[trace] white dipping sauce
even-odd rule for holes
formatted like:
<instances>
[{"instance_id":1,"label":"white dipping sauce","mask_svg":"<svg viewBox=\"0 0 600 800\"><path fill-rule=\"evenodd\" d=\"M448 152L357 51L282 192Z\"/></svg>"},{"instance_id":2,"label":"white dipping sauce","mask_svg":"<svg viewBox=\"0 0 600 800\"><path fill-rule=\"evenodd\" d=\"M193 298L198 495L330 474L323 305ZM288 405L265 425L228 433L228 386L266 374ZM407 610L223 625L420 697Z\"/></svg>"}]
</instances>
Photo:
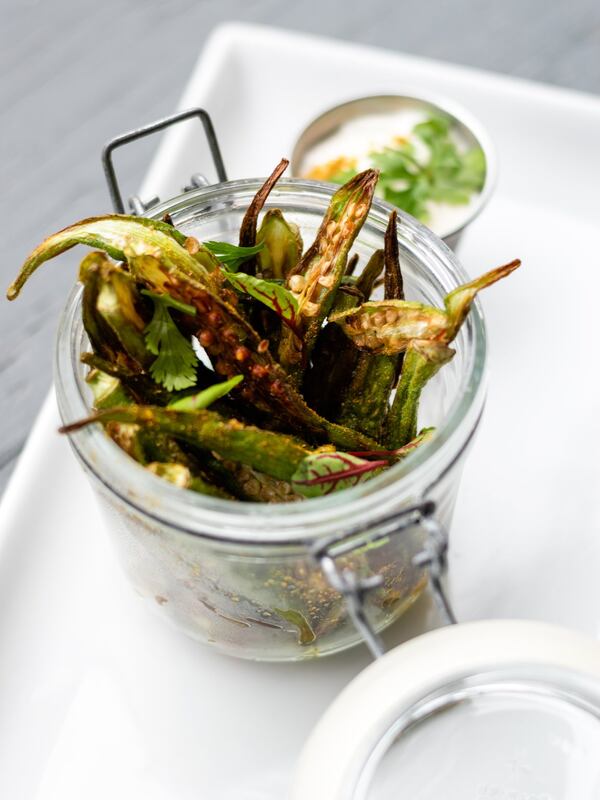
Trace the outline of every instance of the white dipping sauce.
<instances>
[{"instance_id":1,"label":"white dipping sauce","mask_svg":"<svg viewBox=\"0 0 600 800\"><path fill-rule=\"evenodd\" d=\"M413 127L431 117L431 113L413 110L406 110L395 113L370 114L352 119L340 126L335 132L312 147L305 156L302 165L302 173L307 174L314 168L343 157L356 160L356 168L361 171L370 167L369 153L394 146L396 137L403 137L410 140L415 149L417 159L427 158L427 147L417 136L411 136ZM471 215L479 201L479 192L474 192L468 203L458 205L429 201L427 207L429 218L426 225L442 238L457 230ZM451 136L461 152L469 148L467 143L456 130L451 130Z\"/></svg>"}]
</instances>

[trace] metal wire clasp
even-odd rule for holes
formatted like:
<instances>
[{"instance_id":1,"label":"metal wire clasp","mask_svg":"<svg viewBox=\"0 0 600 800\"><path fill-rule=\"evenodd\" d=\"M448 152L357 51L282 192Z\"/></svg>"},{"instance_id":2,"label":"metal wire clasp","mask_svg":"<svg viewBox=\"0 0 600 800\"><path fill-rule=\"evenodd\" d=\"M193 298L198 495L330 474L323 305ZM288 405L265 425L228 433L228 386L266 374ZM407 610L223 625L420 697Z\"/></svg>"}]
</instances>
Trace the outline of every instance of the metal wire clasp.
<instances>
[{"instance_id":1,"label":"metal wire clasp","mask_svg":"<svg viewBox=\"0 0 600 800\"><path fill-rule=\"evenodd\" d=\"M352 569L339 569L336 559L366 545L403 532L418 525L425 530L427 537L424 548L413 557L413 565L428 568L429 587L447 624L454 624L456 619L441 582L447 566L448 537L446 530L433 516L436 507L434 501L428 500L421 503L401 510L395 514L380 521L374 531L357 530L321 539L311 547L311 554L320 566L329 584L343 596L351 620L375 658L382 656L385 650L382 640L371 624L366 613L365 598L370 591L381 586L383 579L381 575L374 575L360 579Z\"/></svg>"},{"instance_id":2,"label":"metal wire clasp","mask_svg":"<svg viewBox=\"0 0 600 800\"><path fill-rule=\"evenodd\" d=\"M219 181L225 182L227 177L216 134L210 116L203 108L193 108L158 120L152 123L117 136L110 140L104 147L102 153L102 159L103 167L113 205L117 213L124 213L125 209L112 158L113 152L117 148L191 118L197 118L201 121ZM145 203L137 194L129 199L130 210L135 214L142 215L150 208L159 202L159 198L155 197ZM198 172L191 176L189 186L184 187L183 192L208 184L206 178Z\"/></svg>"}]
</instances>

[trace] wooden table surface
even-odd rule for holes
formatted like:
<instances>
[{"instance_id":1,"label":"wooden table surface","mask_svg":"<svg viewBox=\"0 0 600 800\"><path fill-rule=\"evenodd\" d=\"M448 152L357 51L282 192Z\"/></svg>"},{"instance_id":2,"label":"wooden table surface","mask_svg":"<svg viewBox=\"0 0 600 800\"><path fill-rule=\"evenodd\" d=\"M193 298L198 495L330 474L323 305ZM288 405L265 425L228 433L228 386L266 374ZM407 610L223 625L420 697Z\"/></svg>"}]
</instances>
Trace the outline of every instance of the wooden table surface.
<instances>
[{"instance_id":1,"label":"wooden table surface","mask_svg":"<svg viewBox=\"0 0 600 800\"><path fill-rule=\"evenodd\" d=\"M0 0L0 218L4 226L0 240L0 283L6 288L28 251L47 234L79 218L111 210L98 156L103 142L115 134L171 112L208 34L222 21L243 20L310 32L473 66L600 94L600 3L596 0L503 0L502 4L468 0L370 0L359 5L336 0L153 0ZM0 302L0 493L4 487L51 381L53 345L58 316L75 274L77 257L69 254L34 278L16 303ZM119 168L126 186L135 191L150 157L149 145L136 147Z\"/></svg>"}]
</instances>

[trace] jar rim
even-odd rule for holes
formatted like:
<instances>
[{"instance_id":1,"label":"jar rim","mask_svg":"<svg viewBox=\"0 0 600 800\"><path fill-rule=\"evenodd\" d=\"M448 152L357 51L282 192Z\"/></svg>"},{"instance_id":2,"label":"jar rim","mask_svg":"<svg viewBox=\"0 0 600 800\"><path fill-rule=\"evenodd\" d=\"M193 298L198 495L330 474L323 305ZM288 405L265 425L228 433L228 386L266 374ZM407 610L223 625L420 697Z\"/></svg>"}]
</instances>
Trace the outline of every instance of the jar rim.
<instances>
[{"instance_id":1,"label":"jar rim","mask_svg":"<svg viewBox=\"0 0 600 800\"><path fill-rule=\"evenodd\" d=\"M70 442L77 456L96 481L127 505L160 523L186 534L242 544L299 544L339 531L340 518L352 519L354 525L370 526L405 502L423 497L447 472L463 452L473 435L482 411L485 394L486 333L481 306L476 299L460 334L469 357L455 400L433 437L400 462L374 478L338 493L294 503L263 503L221 499L182 490L145 469L119 448L99 426L90 426L70 435ZM65 423L87 416L91 409L85 394L85 385L78 375L79 349L83 332L80 309L82 289L77 284L71 291L60 320L55 350L55 385L60 414ZM409 237L442 265L447 292L468 281L469 277L453 252L432 232L405 212L398 211L400 236ZM152 208L148 215L158 219L168 211L173 214L199 205L224 199L231 194L257 190L263 184L263 179L241 179L200 188L175 197ZM307 194L326 203L337 187L333 184L290 178L280 180L271 195ZM376 198L366 224L385 224L393 206Z\"/></svg>"}]
</instances>

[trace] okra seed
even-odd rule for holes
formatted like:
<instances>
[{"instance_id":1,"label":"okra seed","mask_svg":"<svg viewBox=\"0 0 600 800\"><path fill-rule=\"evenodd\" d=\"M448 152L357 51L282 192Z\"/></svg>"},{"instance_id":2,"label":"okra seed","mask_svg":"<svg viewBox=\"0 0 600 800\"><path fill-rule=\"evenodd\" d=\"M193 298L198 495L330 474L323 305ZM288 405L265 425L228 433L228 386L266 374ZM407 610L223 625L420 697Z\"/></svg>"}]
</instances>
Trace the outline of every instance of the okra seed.
<instances>
[{"instance_id":1,"label":"okra seed","mask_svg":"<svg viewBox=\"0 0 600 800\"><path fill-rule=\"evenodd\" d=\"M247 361L251 354L250 350L244 346L240 346L235 350L235 354L234 354L236 361L241 362Z\"/></svg>"},{"instance_id":2,"label":"okra seed","mask_svg":"<svg viewBox=\"0 0 600 800\"><path fill-rule=\"evenodd\" d=\"M334 285L335 279L335 275L331 274L329 275L325 275L319 278L318 283L324 287L330 288Z\"/></svg>"},{"instance_id":3,"label":"okra seed","mask_svg":"<svg viewBox=\"0 0 600 800\"><path fill-rule=\"evenodd\" d=\"M267 376L269 372L268 368L263 365L256 364L253 365L251 370L252 376L258 379L261 379Z\"/></svg>"},{"instance_id":4,"label":"okra seed","mask_svg":"<svg viewBox=\"0 0 600 800\"><path fill-rule=\"evenodd\" d=\"M291 277L289 281L289 285L292 292L300 293L304 288L306 284L306 279L303 275L297 274Z\"/></svg>"},{"instance_id":5,"label":"okra seed","mask_svg":"<svg viewBox=\"0 0 600 800\"><path fill-rule=\"evenodd\" d=\"M232 327L228 327L223 331L221 332L220 336L225 340L231 343L238 341L239 337L236 331Z\"/></svg>"},{"instance_id":6,"label":"okra seed","mask_svg":"<svg viewBox=\"0 0 600 800\"><path fill-rule=\"evenodd\" d=\"M184 245L185 249L192 255L194 255L199 252L200 248L200 244L199 244L198 240L193 237L189 237L185 239Z\"/></svg>"}]
</instances>

